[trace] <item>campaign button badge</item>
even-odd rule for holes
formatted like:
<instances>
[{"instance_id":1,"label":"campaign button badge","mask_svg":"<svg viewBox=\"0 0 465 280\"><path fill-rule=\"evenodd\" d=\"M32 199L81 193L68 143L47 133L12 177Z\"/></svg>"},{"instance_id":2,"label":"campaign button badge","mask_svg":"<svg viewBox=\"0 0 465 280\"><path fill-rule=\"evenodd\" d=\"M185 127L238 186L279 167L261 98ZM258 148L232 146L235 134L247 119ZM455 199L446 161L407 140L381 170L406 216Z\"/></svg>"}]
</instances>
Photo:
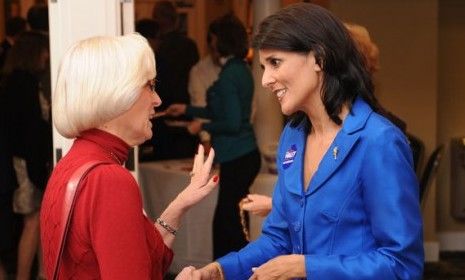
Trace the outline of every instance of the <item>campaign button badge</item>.
<instances>
[{"instance_id":1,"label":"campaign button badge","mask_svg":"<svg viewBox=\"0 0 465 280\"><path fill-rule=\"evenodd\" d=\"M294 158L295 158L297 152L297 148L295 144L294 144L286 151L284 159L282 163L283 168L286 169L294 162Z\"/></svg>"}]
</instances>

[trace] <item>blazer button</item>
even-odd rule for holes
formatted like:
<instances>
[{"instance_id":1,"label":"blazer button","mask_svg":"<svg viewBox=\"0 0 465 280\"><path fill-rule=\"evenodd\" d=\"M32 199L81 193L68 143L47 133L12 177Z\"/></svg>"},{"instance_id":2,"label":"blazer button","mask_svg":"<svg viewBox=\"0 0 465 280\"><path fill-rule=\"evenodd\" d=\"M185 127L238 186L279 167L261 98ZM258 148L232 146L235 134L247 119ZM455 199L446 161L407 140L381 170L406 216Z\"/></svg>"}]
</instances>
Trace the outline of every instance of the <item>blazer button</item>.
<instances>
[{"instance_id":1,"label":"blazer button","mask_svg":"<svg viewBox=\"0 0 465 280\"><path fill-rule=\"evenodd\" d=\"M300 202L300 207L303 207L304 205L304 199L301 199Z\"/></svg>"},{"instance_id":2,"label":"blazer button","mask_svg":"<svg viewBox=\"0 0 465 280\"><path fill-rule=\"evenodd\" d=\"M300 222L296 222L295 224L294 222L294 229L296 232L300 231L301 227L301 226Z\"/></svg>"}]
</instances>

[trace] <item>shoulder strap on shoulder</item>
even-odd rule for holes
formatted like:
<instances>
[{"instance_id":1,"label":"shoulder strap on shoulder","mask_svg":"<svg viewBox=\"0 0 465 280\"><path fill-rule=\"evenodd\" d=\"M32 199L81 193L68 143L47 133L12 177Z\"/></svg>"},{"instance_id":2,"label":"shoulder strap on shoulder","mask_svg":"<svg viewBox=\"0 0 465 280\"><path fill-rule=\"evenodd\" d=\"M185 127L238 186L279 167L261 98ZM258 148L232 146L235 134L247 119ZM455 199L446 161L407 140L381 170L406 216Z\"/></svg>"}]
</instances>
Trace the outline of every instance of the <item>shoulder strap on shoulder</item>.
<instances>
[{"instance_id":1,"label":"shoulder strap on shoulder","mask_svg":"<svg viewBox=\"0 0 465 280\"><path fill-rule=\"evenodd\" d=\"M53 273L53 280L57 280L58 279L60 263L61 263L62 256L71 218L75 203L76 198L76 194L80 183L92 169L99 165L106 164L111 164L110 162L100 161L89 161L81 166L73 173L68 182L66 188L65 195L63 203L63 212L60 225L59 232L59 238L60 242L58 247L59 249L58 253L56 254L56 258Z\"/></svg>"}]
</instances>

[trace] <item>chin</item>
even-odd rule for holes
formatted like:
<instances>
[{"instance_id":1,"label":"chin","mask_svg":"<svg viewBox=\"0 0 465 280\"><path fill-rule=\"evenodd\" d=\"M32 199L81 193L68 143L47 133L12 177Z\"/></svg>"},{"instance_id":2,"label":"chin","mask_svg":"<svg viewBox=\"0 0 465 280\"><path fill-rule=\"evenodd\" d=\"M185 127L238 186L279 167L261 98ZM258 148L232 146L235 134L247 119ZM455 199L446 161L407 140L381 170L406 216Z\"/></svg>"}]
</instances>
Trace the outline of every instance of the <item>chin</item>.
<instances>
[{"instance_id":1,"label":"chin","mask_svg":"<svg viewBox=\"0 0 465 280\"><path fill-rule=\"evenodd\" d=\"M145 136L144 142L152 138L153 134L151 130L150 132L148 132Z\"/></svg>"},{"instance_id":2,"label":"chin","mask_svg":"<svg viewBox=\"0 0 465 280\"><path fill-rule=\"evenodd\" d=\"M281 111L284 115L289 116L296 112L297 111L281 106Z\"/></svg>"}]
</instances>

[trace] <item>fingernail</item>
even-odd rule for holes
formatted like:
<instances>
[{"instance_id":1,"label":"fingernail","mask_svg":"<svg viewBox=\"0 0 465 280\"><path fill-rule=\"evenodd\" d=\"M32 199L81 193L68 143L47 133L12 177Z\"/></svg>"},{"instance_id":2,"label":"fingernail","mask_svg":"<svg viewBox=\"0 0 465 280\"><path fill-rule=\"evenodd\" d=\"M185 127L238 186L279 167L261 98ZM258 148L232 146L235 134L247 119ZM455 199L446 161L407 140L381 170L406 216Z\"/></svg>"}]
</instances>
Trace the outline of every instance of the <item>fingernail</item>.
<instances>
[{"instance_id":1,"label":"fingernail","mask_svg":"<svg viewBox=\"0 0 465 280\"><path fill-rule=\"evenodd\" d=\"M213 180L215 183L218 182L219 178L218 174L217 176L216 174L213 178Z\"/></svg>"}]
</instances>

